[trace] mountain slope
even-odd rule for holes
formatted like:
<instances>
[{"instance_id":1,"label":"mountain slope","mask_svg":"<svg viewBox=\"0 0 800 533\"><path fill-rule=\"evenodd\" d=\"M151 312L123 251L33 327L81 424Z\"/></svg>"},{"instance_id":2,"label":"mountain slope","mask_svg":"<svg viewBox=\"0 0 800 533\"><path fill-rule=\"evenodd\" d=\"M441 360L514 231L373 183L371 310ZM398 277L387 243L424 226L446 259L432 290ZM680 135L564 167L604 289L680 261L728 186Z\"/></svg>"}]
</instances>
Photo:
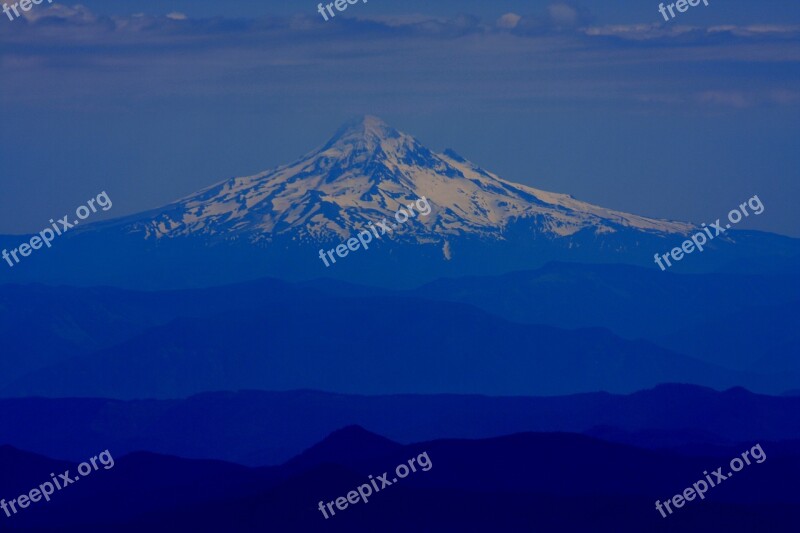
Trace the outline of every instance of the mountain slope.
<instances>
[{"instance_id":1,"label":"mountain slope","mask_svg":"<svg viewBox=\"0 0 800 533\"><path fill-rule=\"evenodd\" d=\"M232 238L244 235L252 240L269 239L288 233L295 239L327 242L332 238L346 239L357 229L375 221L393 217L396 210L424 196L433 208L429 215L410 220L406 230L418 242L468 234L500 240L510 221L535 217L539 232L553 237L571 235L587 227L598 233L613 232L622 227L662 233L685 233L692 228L687 224L655 220L605 209L575 200L568 195L551 193L505 181L450 151L437 155L408 135L392 128L376 117L368 116L344 126L324 146L291 164L249 177L232 178L167 206L149 220L142 218L130 224L130 229L157 238L196 234Z\"/></svg>"},{"instance_id":2,"label":"mountain slope","mask_svg":"<svg viewBox=\"0 0 800 533\"><path fill-rule=\"evenodd\" d=\"M420 298L468 303L509 320L570 328L587 327L605 327L626 338L647 338L673 350L695 356L701 353L713 358L713 363L748 369L749 365L742 366L737 360L754 361L770 342L796 338L797 302L800 298L800 280L797 275L747 276L732 274L679 275L624 265L590 265L563 263L551 263L537 270L516 272L494 277L473 277L437 280L409 292ZM335 288L326 289L322 282L318 288L334 293Z\"/></svg>"},{"instance_id":3,"label":"mountain slope","mask_svg":"<svg viewBox=\"0 0 800 533\"><path fill-rule=\"evenodd\" d=\"M657 347L644 341L625 341L602 329L564 330L550 327L510 323L463 304L396 298L320 298L313 300L289 301L280 306L196 319L181 319L148 330L134 339L87 356L76 357L22 377L1 391L3 395L96 396L120 398L181 397L205 391L251 389L315 389L346 393L467 393L513 395L536 394L550 395L591 391L629 392L664 382L695 383L714 387L747 386L763 392L780 392L797 386L797 377L788 373L770 377L732 372Z\"/></svg>"},{"instance_id":4,"label":"mountain slope","mask_svg":"<svg viewBox=\"0 0 800 533\"><path fill-rule=\"evenodd\" d=\"M727 274L679 275L623 265L552 264L534 271L512 273L495 277L474 277L440 280L409 292L398 292L324 280L295 284L269 279L211 288L174 291L132 291L109 288L83 288L0 285L0 333L5 339L0 357L0 389L23 376L77 356L120 345L158 326L164 326L179 319L212 318L219 315L242 316L272 308L297 313L298 320L307 324L315 313L302 314L301 309L338 309L342 300L356 298L376 314L368 320L378 322L384 309L393 305L396 298L413 298L418 302L447 301L479 308L506 321L521 322L566 329L601 327L631 340L643 338L676 353L692 356L713 365L764 374L797 373L796 352L796 303L800 298L796 276L746 276ZM439 304L420 303L417 318L449 330L453 320ZM488 329L483 344L489 345L497 335ZM797 381L785 388L796 389Z\"/></svg>"}]
</instances>

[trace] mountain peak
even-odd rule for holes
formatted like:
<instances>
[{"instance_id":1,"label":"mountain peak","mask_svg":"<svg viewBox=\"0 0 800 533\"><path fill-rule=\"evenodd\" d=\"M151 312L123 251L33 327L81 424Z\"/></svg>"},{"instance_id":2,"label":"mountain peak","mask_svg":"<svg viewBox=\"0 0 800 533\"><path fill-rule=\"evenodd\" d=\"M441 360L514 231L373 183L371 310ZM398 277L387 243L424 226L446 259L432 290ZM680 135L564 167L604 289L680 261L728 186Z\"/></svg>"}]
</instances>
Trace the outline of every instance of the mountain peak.
<instances>
[{"instance_id":1,"label":"mountain peak","mask_svg":"<svg viewBox=\"0 0 800 533\"><path fill-rule=\"evenodd\" d=\"M358 425L350 425L335 431L321 441L286 463L294 467L301 466L308 468L327 463L345 465L358 463L367 460L388 455L402 448L401 445L382 436L371 432Z\"/></svg>"},{"instance_id":2,"label":"mountain peak","mask_svg":"<svg viewBox=\"0 0 800 533\"><path fill-rule=\"evenodd\" d=\"M382 141L399 138L402 134L390 126L379 117L372 115L365 115L346 122L334 135L326 145L323 150L339 144L351 144L373 149L381 145Z\"/></svg>"},{"instance_id":3,"label":"mountain peak","mask_svg":"<svg viewBox=\"0 0 800 533\"><path fill-rule=\"evenodd\" d=\"M372 115L364 115L364 116L354 121L357 128L367 133L375 135L381 135L395 130L379 117Z\"/></svg>"}]
</instances>

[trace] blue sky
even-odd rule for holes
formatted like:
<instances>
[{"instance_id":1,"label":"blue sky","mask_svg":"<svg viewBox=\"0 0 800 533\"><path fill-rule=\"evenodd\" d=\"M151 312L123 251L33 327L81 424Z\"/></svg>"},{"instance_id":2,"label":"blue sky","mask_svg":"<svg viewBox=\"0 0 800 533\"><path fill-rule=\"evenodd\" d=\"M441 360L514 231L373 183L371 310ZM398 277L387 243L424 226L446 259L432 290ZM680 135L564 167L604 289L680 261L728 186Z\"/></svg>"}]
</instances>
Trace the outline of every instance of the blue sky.
<instances>
[{"instance_id":1,"label":"blue sky","mask_svg":"<svg viewBox=\"0 0 800 533\"><path fill-rule=\"evenodd\" d=\"M637 214L698 222L712 221L757 193L767 210L741 226L800 236L800 28L800 8L796 1L736 2L709 1L665 24L654 2L421 1L369 0L324 23L313 2L227 1L87 0L79 8L70 3L35 6L25 20L0 19L0 233L33 231L105 189L114 201L114 217L154 207L231 176L251 174L290 161L324 142L342 122L358 114L376 114L435 149L451 148L505 178Z\"/></svg>"}]
</instances>

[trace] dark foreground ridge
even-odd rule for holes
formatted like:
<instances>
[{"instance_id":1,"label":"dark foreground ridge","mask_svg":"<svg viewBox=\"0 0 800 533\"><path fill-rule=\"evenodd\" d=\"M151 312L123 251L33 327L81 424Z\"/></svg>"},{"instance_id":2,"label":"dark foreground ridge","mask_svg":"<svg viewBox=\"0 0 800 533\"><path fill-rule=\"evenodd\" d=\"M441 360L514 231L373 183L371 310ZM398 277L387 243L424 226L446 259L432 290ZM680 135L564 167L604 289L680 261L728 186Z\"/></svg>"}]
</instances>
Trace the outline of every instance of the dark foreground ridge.
<instances>
[{"instance_id":1,"label":"dark foreground ridge","mask_svg":"<svg viewBox=\"0 0 800 533\"><path fill-rule=\"evenodd\" d=\"M665 498L701 476L702 471L728 460L728 453L691 457L672 452L652 451L578 435L559 433L525 433L484 440L437 440L405 446L394 445L357 427L348 427L322 442L303 460L272 468L247 468L224 462L190 460L139 452L119 458L114 471L76 485L66 494L31 512L0 519L9 530L109 531L177 530L208 531L351 531L488 531L679 531L686 532L718 530L737 532L767 531L788 532L799 523L795 511L800 502L800 488L784 481L800 475L800 456L767 443L761 443L769 459L736 475L741 479L726 482L706 498L665 519L654 510L653 501ZM433 467L397 483L379 497L325 521L317 509L317 502L335 497L421 452L427 452ZM2 494L11 496L26 491L54 468L69 469L71 465L6 447L0 449L0 468L12 474L3 477ZM11 468L23 460L25 468Z\"/></svg>"}]
</instances>

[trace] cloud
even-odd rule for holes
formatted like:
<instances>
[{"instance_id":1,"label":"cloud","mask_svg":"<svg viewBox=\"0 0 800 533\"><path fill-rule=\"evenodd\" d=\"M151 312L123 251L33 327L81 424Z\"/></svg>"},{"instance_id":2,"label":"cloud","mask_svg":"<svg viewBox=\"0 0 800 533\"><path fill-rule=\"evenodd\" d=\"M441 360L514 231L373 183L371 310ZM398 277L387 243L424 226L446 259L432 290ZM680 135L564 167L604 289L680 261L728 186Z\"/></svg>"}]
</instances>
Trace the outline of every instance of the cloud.
<instances>
[{"instance_id":1,"label":"cloud","mask_svg":"<svg viewBox=\"0 0 800 533\"><path fill-rule=\"evenodd\" d=\"M609 25L585 28L583 31L586 35L594 37L614 37L623 40L644 41L649 40L680 37L690 33L699 31L699 29L689 26L685 26L675 25L667 26L657 23L641 24Z\"/></svg>"},{"instance_id":2,"label":"cloud","mask_svg":"<svg viewBox=\"0 0 800 533\"><path fill-rule=\"evenodd\" d=\"M708 91L702 92L697 95L697 99L702 103L735 108L740 109L748 107L752 104L751 100L742 92L734 91Z\"/></svg>"},{"instance_id":3,"label":"cloud","mask_svg":"<svg viewBox=\"0 0 800 533\"><path fill-rule=\"evenodd\" d=\"M521 16L514 13L506 13L499 18L496 23L496 27L507 29L512 29L516 27L519 23L522 18Z\"/></svg>"},{"instance_id":4,"label":"cloud","mask_svg":"<svg viewBox=\"0 0 800 533\"><path fill-rule=\"evenodd\" d=\"M421 15L387 16L364 16L343 18L335 24L326 24L320 18L304 14L287 17L267 17L255 19L195 18L176 11L160 17L139 13L126 16L98 16L82 5L70 6L57 4L25 13L27 30L0 28L0 43L31 41L60 42L67 46L72 42L85 44L94 40L98 42L120 39L130 44L174 44L184 46L188 37L196 43L206 40L211 43L221 35L229 35L237 41L271 39L276 36L313 41L333 39L349 40L408 37L459 38L469 34L491 35L496 32L506 32L530 38L541 38L553 34L615 39L619 41L635 41L692 42L716 45L723 38L743 41L780 42L800 40L800 26L772 24L737 25L719 25L707 27L654 23L626 24L593 26L588 23L593 18L588 12L565 2L549 4L543 13L526 16L509 11L493 22L486 22L473 15L463 14L451 17L437 17Z\"/></svg>"},{"instance_id":5,"label":"cloud","mask_svg":"<svg viewBox=\"0 0 800 533\"><path fill-rule=\"evenodd\" d=\"M729 25L721 25L705 27L656 23L644 23L642 24L627 24L595 26L584 28L580 30L588 36L603 37L611 37L627 41L661 41L666 43L679 41L686 42L690 41L698 43L713 44L724 42L787 41L800 39L800 26L762 25L749 25L745 26Z\"/></svg>"},{"instance_id":6,"label":"cloud","mask_svg":"<svg viewBox=\"0 0 800 533\"><path fill-rule=\"evenodd\" d=\"M732 25L712 26L707 29L708 34L721 33L727 33L738 36L747 37L759 36L782 37L795 37L800 36L800 26L796 25L777 25L757 24L755 25L740 26Z\"/></svg>"},{"instance_id":7,"label":"cloud","mask_svg":"<svg viewBox=\"0 0 800 533\"><path fill-rule=\"evenodd\" d=\"M780 88L782 89L776 89L770 92L769 99L773 102L780 105L795 105L800 104L800 90L793 90Z\"/></svg>"},{"instance_id":8,"label":"cloud","mask_svg":"<svg viewBox=\"0 0 800 533\"><path fill-rule=\"evenodd\" d=\"M590 25L591 14L559 1L534 16L507 12L498 19L485 20L466 14L446 18L421 15L341 17L334 25L307 14L284 17L236 18L198 18L175 12L164 15L99 16L82 6L55 6L22 23L0 26L1 91L41 105L63 105L81 100L86 107L125 96L123 104L161 99L253 96L278 102L286 98L314 98L322 87L337 95L359 95L357 99L398 100L397 95L442 106L467 105L523 106L546 103L599 101L621 105L678 105L735 109L758 105L800 106L787 61L800 61L800 35L797 27L765 24L745 26L699 26L651 24ZM756 64L760 76L750 76ZM60 90L47 92L56 83ZM690 76L682 71L690 64Z\"/></svg>"},{"instance_id":9,"label":"cloud","mask_svg":"<svg viewBox=\"0 0 800 533\"><path fill-rule=\"evenodd\" d=\"M25 21L29 23L42 23L46 24L61 23L69 23L79 25L95 23L100 19L90 10L82 5L68 6L64 4L56 3L57 4L44 5L39 8L21 12Z\"/></svg>"},{"instance_id":10,"label":"cloud","mask_svg":"<svg viewBox=\"0 0 800 533\"><path fill-rule=\"evenodd\" d=\"M701 103L719 107L726 107L736 109L743 109L753 107L760 104L769 104L781 106L797 106L800 102L800 90L785 88L776 88L762 91L724 90L712 90L700 92L694 95L695 99Z\"/></svg>"},{"instance_id":11,"label":"cloud","mask_svg":"<svg viewBox=\"0 0 800 533\"><path fill-rule=\"evenodd\" d=\"M562 2L555 3L548 6L548 12L553 23L559 26L573 26L577 24L579 19L578 11L574 7Z\"/></svg>"},{"instance_id":12,"label":"cloud","mask_svg":"<svg viewBox=\"0 0 800 533\"><path fill-rule=\"evenodd\" d=\"M588 24L594 19L588 10L576 7L565 2L557 2L548 5L545 10L528 15L523 15L514 26L503 26L498 24L498 27L504 27L516 34L532 37L542 36L550 34L567 33L576 31L580 26Z\"/></svg>"}]
</instances>

